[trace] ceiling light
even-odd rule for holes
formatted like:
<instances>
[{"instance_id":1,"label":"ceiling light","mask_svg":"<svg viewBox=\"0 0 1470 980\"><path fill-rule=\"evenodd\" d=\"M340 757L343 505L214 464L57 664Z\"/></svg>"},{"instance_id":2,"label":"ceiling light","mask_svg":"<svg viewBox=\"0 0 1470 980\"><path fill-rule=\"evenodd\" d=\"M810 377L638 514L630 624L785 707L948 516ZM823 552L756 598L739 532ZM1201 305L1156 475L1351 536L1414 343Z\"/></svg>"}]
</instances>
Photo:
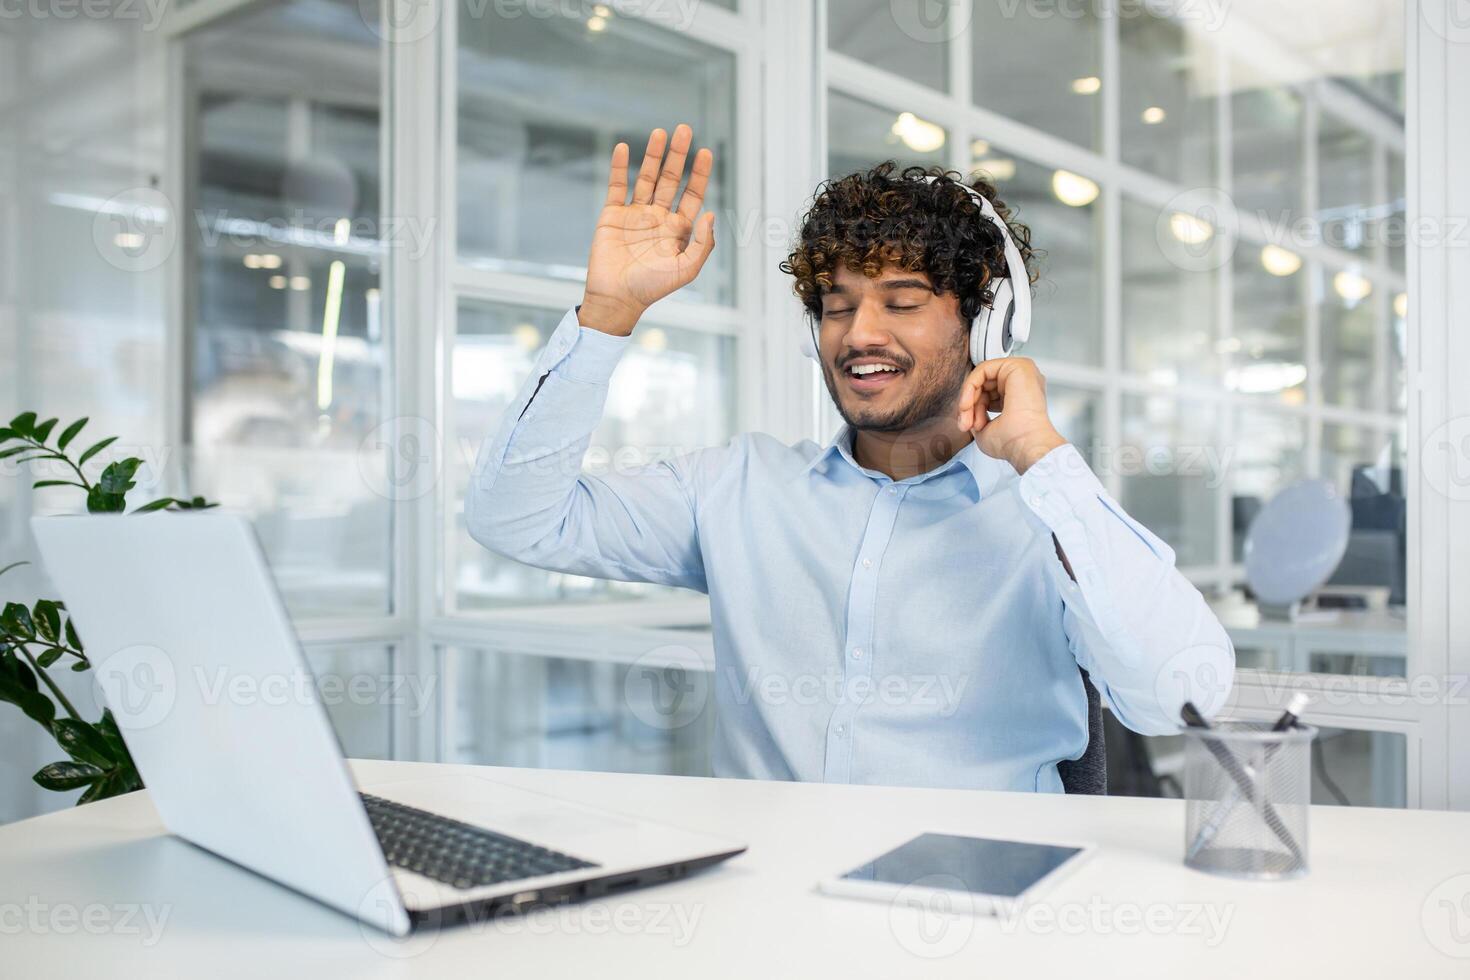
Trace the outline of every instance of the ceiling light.
<instances>
[{"instance_id":1,"label":"ceiling light","mask_svg":"<svg viewBox=\"0 0 1470 980\"><path fill-rule=\"evenodd\" d=\"M978 160L986 156L990 153L991 147L988 141L983 139L974 139L971 144L971 150L972 160Z\"/></svg>"},{"instance_id":2,"label":"ceiling light","mask_svg":"<svg viewBox=\"0 0 1470 980\"><path fill-rule=\"evenodd\" d=\"M587 27L589 31L596 32L601 32L605 30L607 26L607 19L602 16L592 15L587 22Z\"/></svg>"},{"instance_id":3,"label":"ceiling light","mask_svg":"<svg viewBox=\"0 0 1470 980\"><path fill-rule=\"evenodd\" d=\"M1015 161L1008 158L993 158L979 161L976 165L977 169L981 170L996 182L1004 182L1014 178L1017 169Z\"/></svg>"},{"instance_id":4,"label":"ceiling light","mask_svg":"<svg viewBox=\"0 0 1470 980\"><path fill-rule=\"evenodd\" d=\"M134 249L141 248L145 243L145 238L143 234L136 232L119 232L113 239L114 245L119 248L126 249Z\"/></svg>"},{"instance_id":5,"label":"ceiling light","mask_svg":"<svg viewBox=\"0 0 1470 980\"><path fill-rule=\"evenodd\" d=\"M533 325L529 323L520 323L512 331L516 345L521 349L528 352L533 352L541 346L542 340L540 331Z\"/></svg>"},{"instance_id":6,"label":"ceiling light","mask_svg":"<svg viewBox=\"0 0 1470 980\"><path fill-rule=\"evenodd\" d=\"M1370 295L1373 287L1371 281L1359 273L1353 270L1342 270L1333 277L1333 288L1341 298L1349 303L1355 304Z\"/></svg>"},{"instance_id":7,"label":"ceiling light","mask_svg":"<svg viewBox=\"0 0 1470 980\"><path fill-rule=\"evenodd\" d=\"M666 350L668 340L666 332L662 329L657 327L649 327L640 332L639 339L640 346L652 353L660 353Z\"/></svg>"},{"instance_id":8,"label":"ceiling light","mask_svg":"<svg viewBox=\"0 0 1470 980\"><path fill-rule=\"evenodd\" d=\"M1307 372L1305 365L1286 362L1262 362L1228 370L1224 376L1227 389L1244 393L1255 393L1259 394L1279 392L1299 386L1306 380Z\"/></svg>"},{"instance_id":9,"label":"ceiling light","mask_svg":"<svg viewBox=\"0 0 1470 980\"><path fill-rule=\"evenodd\" d=\"M1089 95L1097 93L1101 87L1101 79L1096 76L1085 76L1073 80L1071 84L1071 89L1073 93L1081 95Z\"/></svg>"},{"instance_id":10,"label":"ceiling light","mask_svg":"<svg viewBox=\"0 0 1470 980\"><path fill-rule=\"evenodd\" d=\"M1164 121L1166 117L1166 113L1164 109L1158 106L1150 106L1144 110L1141 116L1143 122L1148 125L1155 125Z\"/></svg>"},{"instance_id":11,"label":"ceiling light","mask_svg":"<svg viewBox=\"0 0 1470 980\"><path fill-rule=\"evenodd\" d=\"M345 264L338 259L330 264L322 325L322 342L318 365L317 392L317 404L319 411L325 412L331 405L333 398L333 371L341 308L341 299L345 276ZM340 236L343 223L339 221L338 230Z\"/></svg>"},{"instance_id":12,"label":"ceiling light","mask_svg":"<svg viewBox=\"0 0 1470 980\"><path fill-rule=\"evenodd\" d=\"M272 289L281 290L285 289L289 283L286 276L282 275L274 275L267 281Z\"/></svg>"},{"instance_id":13,"label":"ceiling light","mask_svg":"<svg viewBox=\"0 0 1470 980\"><path fill-rule=\"evenodd\" d=\"M1170 216L1169 225L1172 235L1180 242L1187 245L1200 245L1210 240L1214 234L1214 227L1206 221L1193 215L1180 212L1175 212Z\"/></svg>"},{"instance_id":14,"label":"ceiling light","mask_svg":"<svg viewBox=\"0 0 1470 980\"><path fill-rule=\"evenodd\" d=\"M909 111L899 114L891 129L892 134L896 136L911 150L918 153L928 153L937 150L945 144L946 138L944 129L936 124L919 118Z\"/></svg>"},{"instance_id":15,"label":"ceiling light","mask_svg":"<svg viewBox=\"0 0 1470 980\"><path fill-rule=\"evenodd\" d=\"M309 277L305 276L293 276L290 280L290 288L297 291L304 291L309 289L311 285L311 281Z\"/></svg>"},{"instance_id":16,"label":"ceiling light","mask_svg":"<svg viewBox=\"0 0 1470 980\"><path fill-rule=\"evenodd\" d=\"M243 263L246 268L253 269L261 268L261 256L254 253L248 253L243 258Z\"/></svg>"},{"instance_id":17,"label":"ceiling light","mask_svg":"<svg viewBox=\"0 0 1470 980\"><path fill-rule=\"evenodd\" d=\"M1302 262L1301 257L1292 251L1273 244L1268 244L1261 249L1260 260L1264 269L1273 276L1284 277L1292 275L1300 269Z\"/></svg>"},{"instance_id":18,"label":"ceiling light","mask_svg":"<svg viewBox=\"0 0 1470 980\"><path fill-rule=\"evenodd\" d=\"M1094 181L1066 170L1056 170L1052 177L1052 191L1059 201L1071 207L1083 207L1092 203L1099 195L1099 187Z\"/></svg>"},{"instance_id":19,"label":"ceiling light","mask_svg":"<svg viewBox=\"0 0 1470 980\"><path fill-rule=\"evenodd\" d=\"M1395 315L1401 319L1406 319L1408 307L1408 298L1406 292L1401 292L1395 295L1393 302L1393 308Z\"/></svg>"}]
</instances>

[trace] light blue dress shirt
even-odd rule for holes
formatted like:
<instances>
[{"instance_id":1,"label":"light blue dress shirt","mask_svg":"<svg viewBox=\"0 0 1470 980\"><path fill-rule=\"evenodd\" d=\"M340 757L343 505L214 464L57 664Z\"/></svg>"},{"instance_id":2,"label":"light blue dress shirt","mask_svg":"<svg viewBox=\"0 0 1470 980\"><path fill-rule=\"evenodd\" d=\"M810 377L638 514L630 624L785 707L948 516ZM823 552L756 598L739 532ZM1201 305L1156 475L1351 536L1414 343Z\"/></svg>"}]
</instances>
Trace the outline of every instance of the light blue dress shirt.
<instances>
[{"instance_id":1,"label":"light blue dress shirt","mask_svg":"<svg viewBox=\"0 0 1470 980\"><path fill-rule=\"evenodd\" d=\"M468 530L485 547L526 564L573 574L689 588L710 596L715 656L716 729L712 765L718 776L1061 792L1057 762L1079 757L1088 744L1087 709L1080 665L1123 725L1146 734L1173 733L1186 697L1211 715L1227 696L1235 662L1230 639L1199 593L1176 569L1171 548L1121 510L1070 443L1052 450L1024 474L968 445L946 464L898 482L854 462L847 428L825 448L807 440L790 446L759 432L620 474L590 475L580 465L603 410L610 377L629 340L579 326L575 308L565 315L497 431L481 447L466 503ZM1054 534L1077 577L1073 582L1056 554Z\"/></svg>"}]
</instances>

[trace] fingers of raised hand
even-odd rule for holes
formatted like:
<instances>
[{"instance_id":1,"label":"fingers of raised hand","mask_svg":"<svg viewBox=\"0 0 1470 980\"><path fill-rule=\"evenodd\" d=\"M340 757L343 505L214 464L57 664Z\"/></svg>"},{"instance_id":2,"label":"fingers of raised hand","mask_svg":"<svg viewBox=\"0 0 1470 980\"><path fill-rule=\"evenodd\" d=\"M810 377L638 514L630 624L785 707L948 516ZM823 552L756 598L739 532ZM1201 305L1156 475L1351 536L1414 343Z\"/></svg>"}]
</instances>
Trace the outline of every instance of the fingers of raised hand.
<instances>
[{"instance_id":1,"label":"fingers of raised hand","mask_svg":"<svg viewBox=\"0 0 1470 980\"><path fill-rule=\"evenodd\" d=\"M698 215L703 203L706 189L713 167L713 154L709 148L702 148L695 154L688 183L680 199L677 212L692 223Z\"/></svg>"},{"instance_id":2,"label":"fingers of raised hand","mask_svg":"<svg viewBox=\"0 0 1470 980\"><path fill-rule=\"evenodd\" d=\"M694 225L692 238L682 254L691 264L687 268L688 278L692 279L702 267L714 247L714 212L705 212Z\"/></svg>"},{"instance_id":3,"label":"fingers of raised hand","mask_svg":"<svg viewBox=\"0 0 1470 980\"><path fill-rule=\"evenodd\" d=\"M656 128L650 135L635 184L631 204L650 204L653 198L661 164L668 141L667 133L662 128Z\"/></svg>"},{"instance_id":4,"label":"fingers of raised hand","mask_svg":"<svg viewBox=\"0 0 1470 980\"><path fill-rule=\"evenodd\" d=\"M688 125L680 123L675 129L670 144L668 152L659 175L652 203L666 209L670 208L681 181L688 153L692 140L692 130Z\"/></svg>"},{"instance_id":5,"label":"fingers of raised hand","mask_svg":"<svg viewBox=\"0 0 1470 980\"><path fill-rule=\"evenodd\" d=\"M610 164L607 194L605 200L605 205L623 206L627 201L627 172L629 153L628 143L620 142L613 149Z\"/></svg>"}]
</instances>

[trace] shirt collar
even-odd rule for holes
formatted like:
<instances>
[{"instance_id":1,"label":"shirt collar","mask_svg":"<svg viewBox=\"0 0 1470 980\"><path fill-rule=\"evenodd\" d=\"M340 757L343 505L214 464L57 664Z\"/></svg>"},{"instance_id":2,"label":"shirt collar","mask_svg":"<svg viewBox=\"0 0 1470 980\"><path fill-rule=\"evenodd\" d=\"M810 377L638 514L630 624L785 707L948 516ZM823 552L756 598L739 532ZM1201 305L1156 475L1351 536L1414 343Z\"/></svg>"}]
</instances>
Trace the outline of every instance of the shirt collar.
<instances>
[{"instance_id":1,"label":"shirt collar","mask_svg":"<svg viewBox=\"0 0 1470 980\"><path fill-rule=\"evenodd\" d=\"M898 482L907 484L924 482L958 467L964 467L971 475L981 496L987 496L999 481L1004 472L1012 470L1009 464L985 455L972 440L947 462L925 473ZM824 474L835 456L857 471L866 475L872 473L858 464L852 454L854 431L849 425L844 424L833 437L808 463L801 472L808 473L815 470Z\"/></svg>"}]
</instances>

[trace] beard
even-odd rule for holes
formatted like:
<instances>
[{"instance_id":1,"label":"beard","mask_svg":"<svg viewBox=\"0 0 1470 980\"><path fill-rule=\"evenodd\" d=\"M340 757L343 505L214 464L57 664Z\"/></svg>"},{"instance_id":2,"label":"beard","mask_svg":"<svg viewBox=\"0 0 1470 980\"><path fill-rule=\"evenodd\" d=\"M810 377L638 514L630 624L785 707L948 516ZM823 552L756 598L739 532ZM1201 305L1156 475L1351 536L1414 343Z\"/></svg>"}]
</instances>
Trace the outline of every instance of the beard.
<instances>
[{"instance_id":1,"label":"beard","mask_svg":"<svg viewBox=\"0 0 1470 980\"><path fill-rule=\"evenodd\" d=\"M835 379L835 367L823 363L823 377L830 396L841 417L852 429L876 432L899 432L913 428L951 409L971 368L968 357L968 330L960 333L958 342L943 355L930 360L922 372L913 373L914 367L909 367L911 394L905 402L888 409L879 409L862 405L850 411L840 396Z\"/></svg>"}]
</instances>

